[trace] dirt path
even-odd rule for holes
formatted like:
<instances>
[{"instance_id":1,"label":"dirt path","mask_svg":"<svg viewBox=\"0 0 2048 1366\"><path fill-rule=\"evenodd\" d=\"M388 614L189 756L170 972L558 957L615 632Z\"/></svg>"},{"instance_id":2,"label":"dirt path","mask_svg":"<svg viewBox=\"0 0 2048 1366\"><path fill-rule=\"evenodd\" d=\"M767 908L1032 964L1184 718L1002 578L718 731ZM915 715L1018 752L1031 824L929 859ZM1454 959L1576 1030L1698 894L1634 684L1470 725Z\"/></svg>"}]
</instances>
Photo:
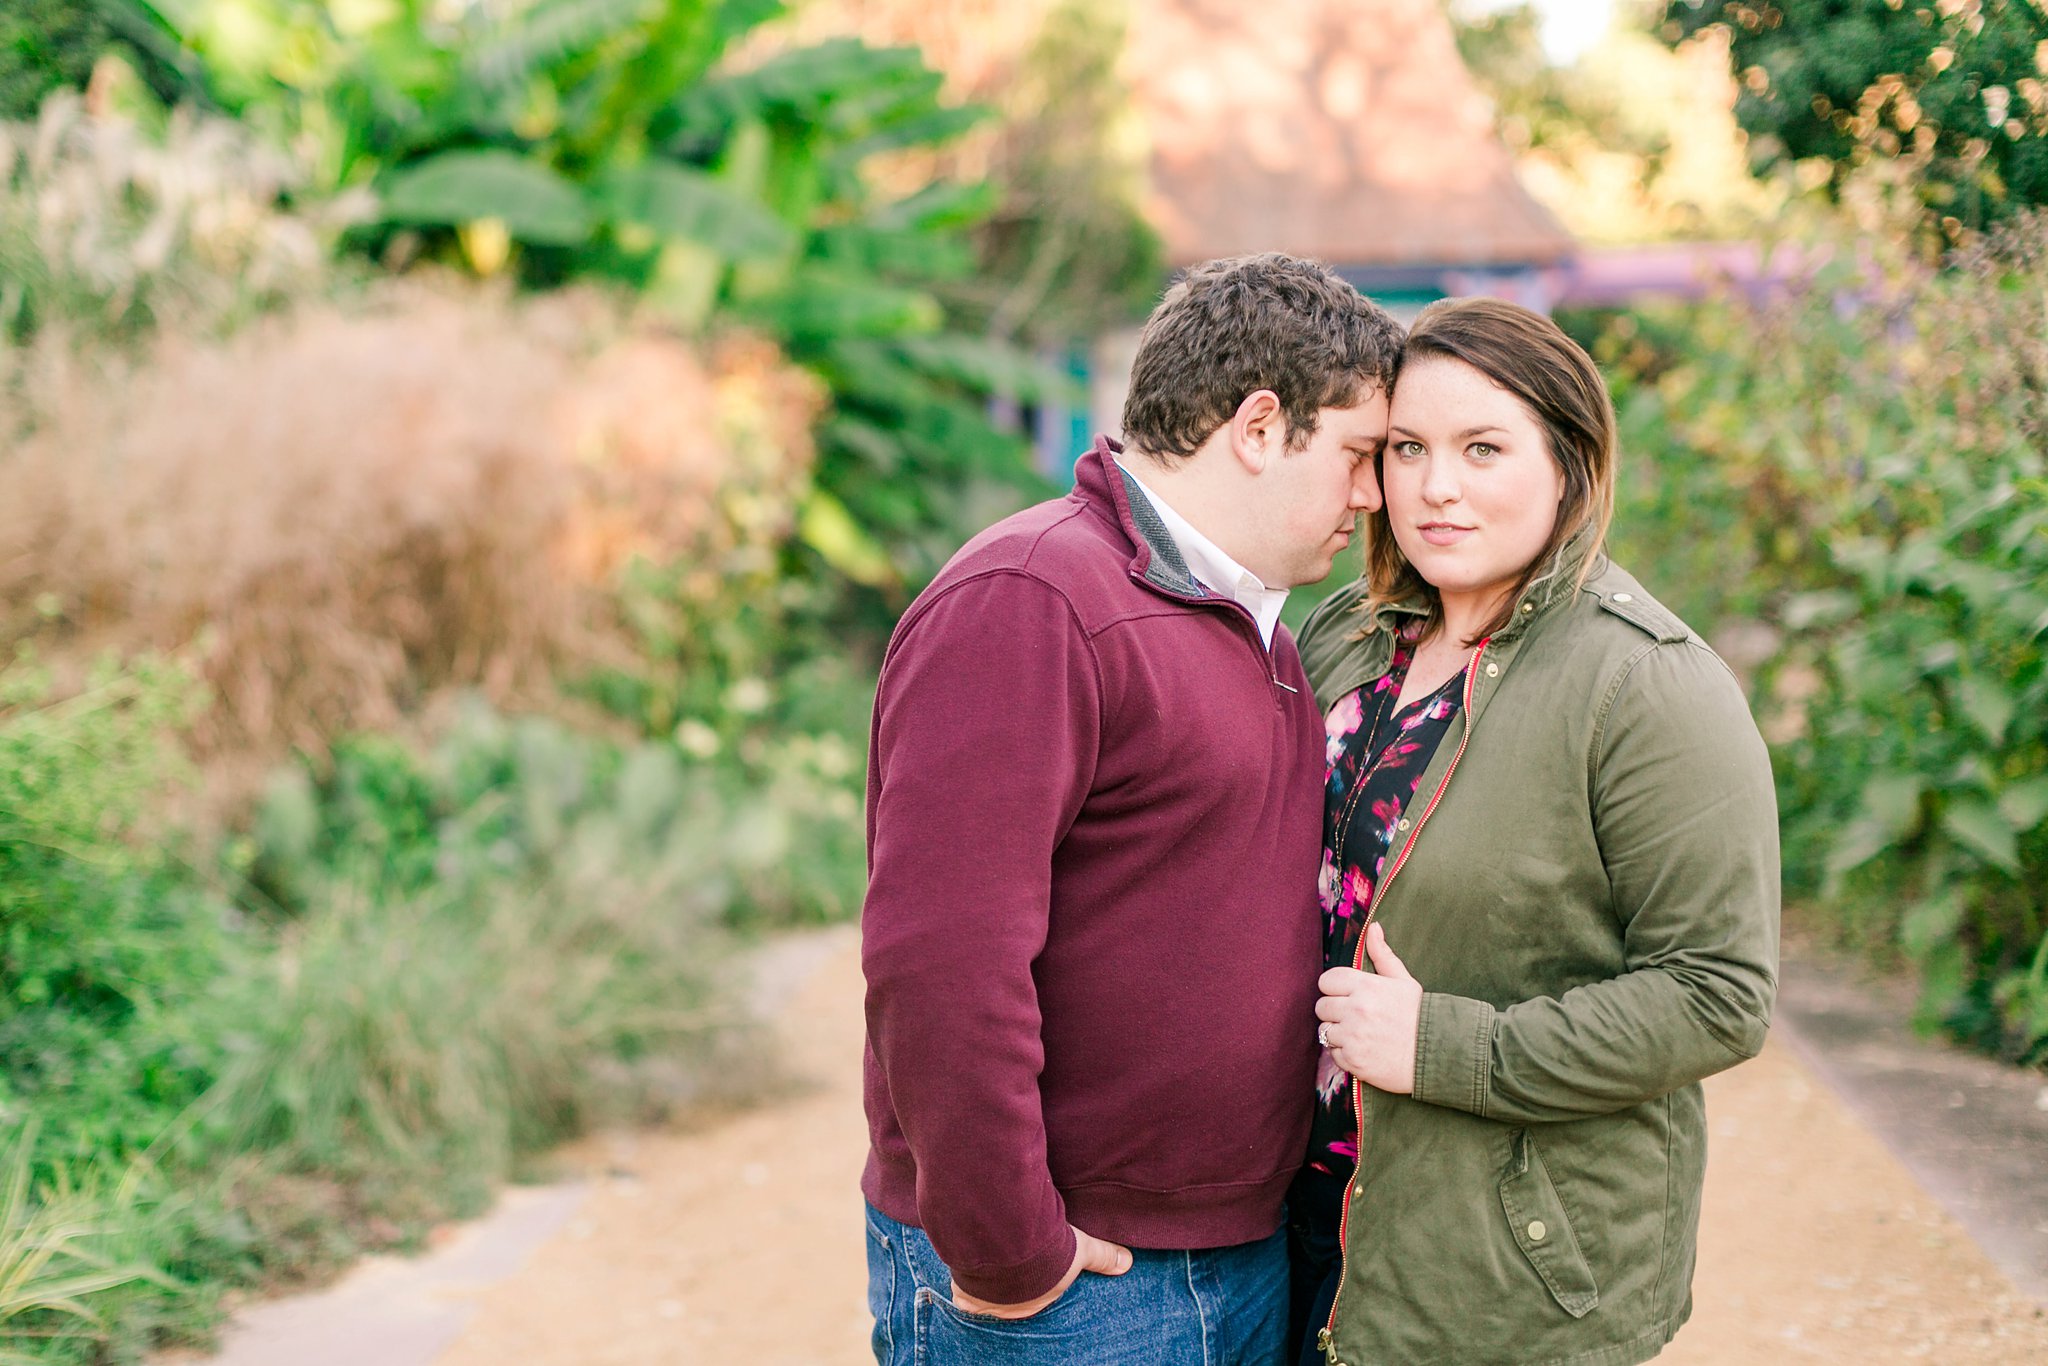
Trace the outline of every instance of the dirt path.
<instances>
[{"instance_id":1,"label":"dirt path","mask_svg":"<svg viewBox=\"0 0 2048 1366\"><path fill-rule=\"evenodd\" d=\"M861 1028L857 949L843 939L784 1014L794 1065L816 1079L816 1089L699 1134L652 1134L588 1145L577 1153L597 1187L567 1227L510 1277L481 1293L469 1328L435 1366L709 1366L727 1363L857 1366L868 1361L856 1181L865 1143L857 1083ZM1693 1321L1662 1360L1702 1366L1798 1362L2048 1363L2048 1313L2021 1297L1910 1177L1778 1041L1758 1060L1709 1084L1713 1145Z\"/></svg>"}]
</instances>

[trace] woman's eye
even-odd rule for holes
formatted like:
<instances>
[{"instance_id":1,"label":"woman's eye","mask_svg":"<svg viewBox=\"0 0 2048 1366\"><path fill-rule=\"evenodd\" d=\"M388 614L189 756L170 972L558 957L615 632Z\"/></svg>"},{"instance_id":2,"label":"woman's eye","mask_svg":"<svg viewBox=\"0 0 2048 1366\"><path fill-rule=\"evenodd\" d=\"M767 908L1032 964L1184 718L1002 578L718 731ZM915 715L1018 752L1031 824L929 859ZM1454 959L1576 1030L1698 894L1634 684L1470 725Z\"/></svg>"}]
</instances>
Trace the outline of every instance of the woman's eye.
<instances>
[{"instance_id":1,"label":"woman's eye","mask_svg":"<svg viewBox=\"0 0 2048 1366\"><path fill-rule=\"evenodd\" d=\"M1421 453L1420 443L1409 441L1395 443L1394 450L1397 456L1406 459L1417 458Z\"/></svg>"},{"instance_id":2,"label":"woman's eye","mask_svg":"<svg viewBox=\"0 0 2048 1366\"><path fill-rule=\"evenodd\" d=\"M1498 454L1497 448L1487 443L1475 443L1469 450L1476 458L1485 459L1490 458Z\"/></svg>"}]
</instances>

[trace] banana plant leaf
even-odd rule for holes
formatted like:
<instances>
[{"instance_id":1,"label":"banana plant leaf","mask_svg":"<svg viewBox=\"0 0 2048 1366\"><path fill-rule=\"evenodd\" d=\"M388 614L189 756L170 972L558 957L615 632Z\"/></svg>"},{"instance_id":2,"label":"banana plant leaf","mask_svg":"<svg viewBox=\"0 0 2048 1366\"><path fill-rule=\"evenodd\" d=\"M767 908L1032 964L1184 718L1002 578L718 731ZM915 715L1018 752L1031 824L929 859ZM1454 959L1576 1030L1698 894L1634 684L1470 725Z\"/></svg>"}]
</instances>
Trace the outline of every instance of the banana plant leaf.
<instances>
[{"instance_id":1,"label":"banana plant leaf","mask_svg":"<svg viewBox=\"0 0 2048 1366\"><path fill-rule=\"evenodd\" d=\"M617 168L606 175L596 185L596 198L606 217L614 222L642 225L664 236L678 237L702 244L737 262L784 257L796 247L797 236L793 228L757 201L738 193L707 172L666 161L648 161L637 166Z\"/></svg>"},{"instance_id":2,"label":"banana plant leaf","mask_svg":"<svg viewBox=\"0 0 2048 1366\"><path fill-rule=\"evenodd\" d=\"M489 217L501 220L516 239L545 245L574 246L590 237L594 214L578 186L531 158L501 148L443 152L392 174L380 189L382 218L391 223L455 225Z\"/></svg>"}]
</instances>

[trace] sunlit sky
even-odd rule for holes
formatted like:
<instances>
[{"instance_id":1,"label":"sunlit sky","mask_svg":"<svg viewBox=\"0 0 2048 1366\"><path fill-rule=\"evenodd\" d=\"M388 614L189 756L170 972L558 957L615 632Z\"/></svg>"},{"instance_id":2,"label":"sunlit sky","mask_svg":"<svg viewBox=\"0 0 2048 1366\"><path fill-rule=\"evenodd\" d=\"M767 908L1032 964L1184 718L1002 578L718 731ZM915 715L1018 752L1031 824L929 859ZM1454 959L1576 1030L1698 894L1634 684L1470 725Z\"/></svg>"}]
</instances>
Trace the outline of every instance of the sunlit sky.
<instances>
[{"instance_id":1,"label":"sunlit sky","mask_svg":"<svg viewBox=\"0 0 2048 1366\"><path fill-rule=\"evenodd\" d=\"M1561 64L1569 63L1589 48L1605 33L1613 15L1614 0L1527 0L1542 16L1542 40L1546 51L1552 60ZM1515 7L1525 0L1456 0L1460 9L1481 14Z\"/></svg>"}]
</instances>

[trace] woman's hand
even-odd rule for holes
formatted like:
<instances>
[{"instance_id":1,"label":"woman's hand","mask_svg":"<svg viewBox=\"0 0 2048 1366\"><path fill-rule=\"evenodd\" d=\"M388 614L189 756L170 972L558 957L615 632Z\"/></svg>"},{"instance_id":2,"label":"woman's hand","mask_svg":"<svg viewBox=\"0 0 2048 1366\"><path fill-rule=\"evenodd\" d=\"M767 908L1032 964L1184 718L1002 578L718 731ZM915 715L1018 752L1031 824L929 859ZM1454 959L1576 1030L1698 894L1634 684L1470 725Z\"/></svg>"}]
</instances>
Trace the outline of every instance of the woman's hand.
<instances>
[{"instance_id":1,"label":"woman's hand","mask_svg":"<svg viewBox=\"0 0 2048 1366\"><path fill-rule=\"evenodd\" d=\"M1416 1053L1423 989L1387 944L1381 927L1375 923L1366 928L1366 951L1376 973L1370 974L1348 968L1331 968L1320 977L1318 987L1323 994L1316 1007L1317 1016L1328 1027L1321 1031L1336 1063L1357 1080L1391 1094L1407 1095L1413 1092Z\"/></svg>"}]
</instances>

